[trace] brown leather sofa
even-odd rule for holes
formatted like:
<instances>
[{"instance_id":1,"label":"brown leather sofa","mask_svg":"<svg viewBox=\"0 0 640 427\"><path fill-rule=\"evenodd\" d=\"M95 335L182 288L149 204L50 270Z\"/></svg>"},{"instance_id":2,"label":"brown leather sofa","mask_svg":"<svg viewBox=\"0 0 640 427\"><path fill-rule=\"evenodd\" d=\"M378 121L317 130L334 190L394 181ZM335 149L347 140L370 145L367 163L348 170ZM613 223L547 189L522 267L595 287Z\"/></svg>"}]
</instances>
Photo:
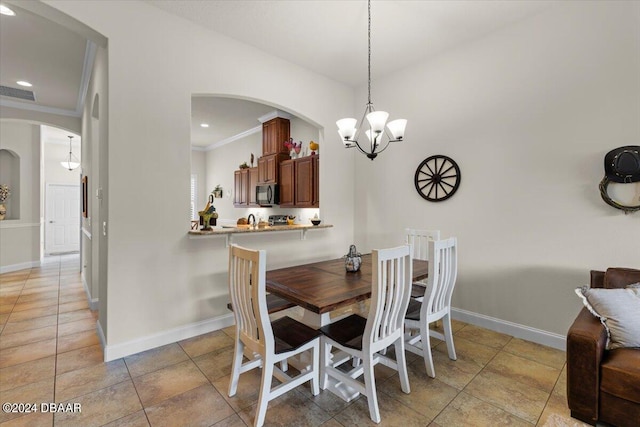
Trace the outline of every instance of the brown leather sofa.
<instances>
[{"instance_id":1,"label":"brown leather sofa","mask_svg":"<svg viewBox=\"0 0 640 427\"><path fill-rule=\"evenodd\" d=\"M598 422L603 422L620 427L640 427L640 348L620 348L606 351L606 330L599 320L584 307L568 331L567 342L567 387L568 405L571 411L571 416L594 426ZM640 282L640 270L619 268L609 268L606 272L598 271L591 271L591 288L623 288L630 284Z\"/></svg>"}]
</instances>

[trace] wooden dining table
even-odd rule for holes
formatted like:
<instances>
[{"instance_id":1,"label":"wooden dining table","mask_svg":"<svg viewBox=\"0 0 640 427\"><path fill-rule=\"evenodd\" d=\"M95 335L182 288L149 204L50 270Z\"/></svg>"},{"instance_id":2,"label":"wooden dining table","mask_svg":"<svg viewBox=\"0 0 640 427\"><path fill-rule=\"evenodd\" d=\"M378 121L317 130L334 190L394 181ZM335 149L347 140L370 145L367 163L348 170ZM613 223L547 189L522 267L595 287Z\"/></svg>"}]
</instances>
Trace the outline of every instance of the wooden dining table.
<instances>
[{"instance_id":1,"label":"wooden dining table","mask_svg":"<svg viewBox=\"0 0 640 427\"><path fill-rule=\"evenodd\" d=\"M371 254L362 255L362 262L359 272L346 272L344 258L318 262L271 270L266 272L266 291L279 296L305 309L302 321L312 327L320 327L332 322L331 312L370 298L372 289L372 258ZM428 269L428 261L413 260L413 280L418 281L427 277Z\"/></svg>"}]
</instances>

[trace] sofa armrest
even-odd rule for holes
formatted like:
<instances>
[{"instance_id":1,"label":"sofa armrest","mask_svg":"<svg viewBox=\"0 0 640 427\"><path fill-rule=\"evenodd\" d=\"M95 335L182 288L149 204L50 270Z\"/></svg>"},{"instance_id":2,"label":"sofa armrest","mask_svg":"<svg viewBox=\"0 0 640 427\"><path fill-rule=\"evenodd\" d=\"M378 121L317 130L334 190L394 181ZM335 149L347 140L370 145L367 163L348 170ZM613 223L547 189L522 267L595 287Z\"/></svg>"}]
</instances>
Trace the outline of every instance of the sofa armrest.
<instances>
[{"instance_id":1,"label":"sofa armrest","mask_svg":"<svg viewBox=\"0 0 640 427\"><path fill-rule=\"evenodd\" d=\"M598 417L598 405L600 382L600 365L604 356L607 338L606 331L600 321L585 308L583 308L568 331L567 340L567 393L568 403L572 416L594 425Z\"/></svg>"}]
</instances>

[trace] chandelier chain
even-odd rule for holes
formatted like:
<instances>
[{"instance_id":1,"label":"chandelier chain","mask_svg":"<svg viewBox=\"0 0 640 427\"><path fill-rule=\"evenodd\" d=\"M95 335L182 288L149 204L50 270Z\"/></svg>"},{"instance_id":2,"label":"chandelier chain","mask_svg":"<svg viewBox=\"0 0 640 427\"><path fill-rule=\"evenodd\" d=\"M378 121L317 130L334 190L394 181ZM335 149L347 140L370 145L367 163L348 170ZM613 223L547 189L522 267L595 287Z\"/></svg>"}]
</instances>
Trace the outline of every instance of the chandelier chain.
<instances>
[{"instance_id":1,"label":"chandelier chain","mask_svg":"<svg viewBox=\"0 0 640 427\"><path fill-rule=\"evenodd\" d=\"M371 0L368 0L368 106L370 107L372 103L371 100Z\"/></svg>"}]
</instances>

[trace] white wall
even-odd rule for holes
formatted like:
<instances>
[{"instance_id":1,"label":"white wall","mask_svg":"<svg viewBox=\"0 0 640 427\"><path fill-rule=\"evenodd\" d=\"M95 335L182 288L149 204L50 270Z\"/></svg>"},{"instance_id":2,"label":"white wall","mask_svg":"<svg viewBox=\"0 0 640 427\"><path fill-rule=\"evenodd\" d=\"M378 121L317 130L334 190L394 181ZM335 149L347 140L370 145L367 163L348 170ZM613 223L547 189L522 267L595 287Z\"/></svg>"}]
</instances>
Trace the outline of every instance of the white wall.
<instances>
[{"instance_id":1,"label":"white wall","mask_svg":"<svg viewBox=\"0 0 640 427\"><path fill-rule=\"evenodd\" d=\"M408 118L406 141L393 146L372 162L360 155L356 162L356 240L363 250L400 243L404 227L442 229L443 235L459 237L459 275L453 305L464 310L564 335L581 306L572 289L589 282L589 270L618 266L640 268L640 214L627 215L606 205L600 198L598 184L603 176L603 156L611 149L640 142L640 2L564 2L538 15L372 84L376 108L391 112L391 118ZM433 154L449 155L460 165L462 177L460 189L450 200L433 204L420 198L414 187L414 173L420 161ZM364 87L355 98L366 99Z\"/></svg>"},{"instance_id":2,"label":"white wall","mask_svg":"<svg viewBox=\"0 0 640 427\"><path fill-rule=\"evenodd\" d=\"M320 134L323 159L321 163L321 202L326 222L334 224L335 228L308 233L306 242L289 233L239 237L239 244L267 249L268 268L342 255L353 241L353 202L351 189L343 190L343 182L353 182L353 154L344 152L334 129L335 118L352 114L353 94L347 87L232 40L215 34L140 2L66 1L48 1L51 4L109 38L108 79L109 94L108 155L108 304L106 308L106 359L115 358L201 332L212 319L227 315L227 251L221 239L189 239L183 209L189 205L190 155L190 111L192 94L235 95L283 107L331 132ZM103 293L100 297L101 323L103 314Z\"/></svg>"},{"instance_id":3,"label":"white wall","mask_svg":"<svg viewBox=\"0 0 640 427\"><path fill-rule=\"evenodd\" d=\"M206 164L206 152L203 151L191 150L191 174L195 174L197 177L197 200L196 209L203 209L206 205L206 201L211 190L208 186L206 181L207 177L206 173L207 169Z\"/></svg>"},{"instance_id":4,"label":"white wall","mask_svg":"<svg viewBox=\"0 0 640 427\"><path fill-rule=\"evenodd\" d=\"M0 271L4 272L38 265L40 260L40 157L41 153L40 140L40 127L26 122L2 119L0 123L0 149L7 149L18 155L20 163L20 185L19 194L12 194L10 199L5 203L9 209L11 202L19 200L20 206L20 218L0 220ZM12 193L17 192L14 188Z\"/></svg>"}]
</instances>

